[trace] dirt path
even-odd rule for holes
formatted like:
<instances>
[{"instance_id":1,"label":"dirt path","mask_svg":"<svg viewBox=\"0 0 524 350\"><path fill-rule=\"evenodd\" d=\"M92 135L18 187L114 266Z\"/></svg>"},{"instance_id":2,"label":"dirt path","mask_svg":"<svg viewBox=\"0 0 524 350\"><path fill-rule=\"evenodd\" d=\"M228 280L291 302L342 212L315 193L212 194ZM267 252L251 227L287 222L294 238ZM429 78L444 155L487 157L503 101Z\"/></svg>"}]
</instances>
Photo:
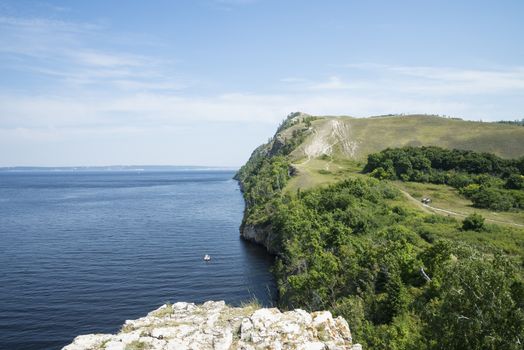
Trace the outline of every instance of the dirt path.
<instances>
[{"instance_id":1,"label":"dirt path","mask_svg":"<svg viewBox=\"0 0 524 350\"><path fill-rule=\"evenodd\" d=\"M409 193L397 187L409 200L416 203L424 212L429 213L437 213L442 215L446 214L461 217L465 217L468 215L462 213L456 212L435 207L420 202L409 194ZM484 219L488 222L498 223L510 225L520 227L524 227L524 225L505 221L500 220L488 219Z\"/></svg>"}]
</instances>

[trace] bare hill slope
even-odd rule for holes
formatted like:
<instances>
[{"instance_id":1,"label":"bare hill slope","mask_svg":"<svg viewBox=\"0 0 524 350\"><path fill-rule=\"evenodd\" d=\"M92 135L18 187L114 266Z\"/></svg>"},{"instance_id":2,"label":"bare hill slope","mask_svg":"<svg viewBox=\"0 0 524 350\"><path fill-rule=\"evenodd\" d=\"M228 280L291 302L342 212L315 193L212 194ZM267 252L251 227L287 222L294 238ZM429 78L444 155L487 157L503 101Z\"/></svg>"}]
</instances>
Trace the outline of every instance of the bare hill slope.
<instances>
[{"instance_id":1,"label":"bare hill slope","mask_svg":"<svg viewBox=\"0 0 524 350\"><path fill-rule=\"evenodd\" d=\"M312 159L324 155L338 156L355 160L365 159L368 154L377 152L389 147L416 146L432 145L452 149L453 148L493 153L504 158L516 158L524 155L524 127L517 125L477 122L452 119L437 116L417 115L391 116L363 118L339 117L316 117L310 124L307 136L298 148L292 154L295 159L305 158ZM291 137L293 129L304 127L304 123L299 123L283 131ZM309 116L301 113L295 113L293 118L298 121Z\"/></svg>"}]
</instances>

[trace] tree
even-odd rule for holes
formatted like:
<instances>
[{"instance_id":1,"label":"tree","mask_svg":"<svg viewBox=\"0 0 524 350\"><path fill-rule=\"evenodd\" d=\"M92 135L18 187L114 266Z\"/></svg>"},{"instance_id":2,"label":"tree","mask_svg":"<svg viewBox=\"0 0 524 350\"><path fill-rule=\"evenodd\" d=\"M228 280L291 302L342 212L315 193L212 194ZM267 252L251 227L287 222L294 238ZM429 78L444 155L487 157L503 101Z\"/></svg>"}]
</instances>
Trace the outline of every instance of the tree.
<instances>
[{"instance_id":1,"label":"tree","mask_svg":"<svg viewBox=\"0 0 524 350\"><path fill-rule=\"evenodd\" d=\"M496 350L503 349L512 350L522 349L522 344L524 333L524 312L519 306L519 301L514 298L519 296L515 291L516 271L510 264L498 255L492 262L481 255L477 255L449 265L440 289L439 297L432 300L427 310L427 322L426 332L433 349L447 349Z\"/></svg>"},{"instance_id":2,"label":"tree","mask_svg":"<svg viewBox=\"0 0 524 350\"><path fill-rule=\"evenodd\" d=\"M385 286L385 292L387 293L387 297L384 301L384 304L385 322L390 323L394 317L400 315L407 310L408 303L409 301L409 297L405 287L399 275L393 272L389 277L389 278Z\"/></svg>"},{"instance_id":3,"label":"tree","mask_svg":"<svg viewBox=\"0 0 524 350\"><path fill-rule=\"evenodd\" d=\"M505 187L509 189L524 189L524 176L523 176L519 174L512 174L507 178L506 182Z\"/></svg>"},{"instance_id":4,"label":"tree","mask_svg":"<svg viewBox=\"0 0 524 350\"><path fill-rule=\"evenodd\" d=\"M481 214L473 213L465 218L463 221L463 225L462 226L463 230L470 230L479 232L483 230L484 226L484 218Z\"/></svg>"},{"instance_id":5,"label":"tree","mask_svg":"<svg viewBox=\"0 0 524 350\"><path fill-rule=\"evenodd\" d=\"M502 211L506 211L510 209L514 206L514 199L511 195L507 193L509 191L503 191L492 187L480 186L479 190L475 193L471 195L471 199L474 207L481 208L488 208L494 210Z\"/></svg>"}]
</instances>

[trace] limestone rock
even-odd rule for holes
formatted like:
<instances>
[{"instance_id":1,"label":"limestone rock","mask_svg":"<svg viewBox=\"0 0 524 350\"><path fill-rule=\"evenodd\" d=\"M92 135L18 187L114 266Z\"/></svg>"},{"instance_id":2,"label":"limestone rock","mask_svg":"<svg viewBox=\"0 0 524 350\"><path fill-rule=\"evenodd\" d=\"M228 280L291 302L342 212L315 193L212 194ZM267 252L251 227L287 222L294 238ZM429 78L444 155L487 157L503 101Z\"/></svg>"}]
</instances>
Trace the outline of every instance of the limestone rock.
<instances>
[{"instance_id":1,"label":"limestone rock","mask_svg":"<svg viewBox=\"0 0 524 350\"><path fill-rule=\"evenodd\" d=\"M227 306L223 301L216 302L210 301L200 305L179 302L171 305L164 305L140 319L126 321L120 332L114 335L106 334L83 335L76 337L72 343L63 348L63 350L131 350L135 349L166 350L215 350L240 349L247 350L270 349L276 350L291 349L314 350L320 349L331 350L361 350L361 346L353 343L347 322L341 317L334 319L330 312L325 311L310 313L299 309L292 311L282 312L275 308L258 308L254 306L236 307Z\"/></svg>"}]
</instances>

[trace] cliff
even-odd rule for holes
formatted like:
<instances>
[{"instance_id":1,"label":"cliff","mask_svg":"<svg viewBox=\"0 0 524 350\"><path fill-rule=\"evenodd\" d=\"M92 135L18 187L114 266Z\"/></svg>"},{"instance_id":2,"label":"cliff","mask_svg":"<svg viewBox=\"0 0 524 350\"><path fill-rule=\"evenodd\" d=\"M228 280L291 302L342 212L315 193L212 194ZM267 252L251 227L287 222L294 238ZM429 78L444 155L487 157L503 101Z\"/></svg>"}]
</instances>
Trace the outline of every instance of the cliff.
<instances>
[{"instance_id":1,"label":"cliff","mask_svg":"<svg viewBox=\"0 0 524 350\"><path fill-rule=\"evenodd\" d=\"M86 350L90 349L123 350L133 350L144 349L157 350L211 349L215 350L238 349L252 350L259 349L321 349L340 350L347 349L360 350L361 346L353 343L348 323L341 317L333 318L330 312L326 311L309 313L299 309L282 313L276 308L258 308L253 305L241 307L229 307L222 301L216 302L210 301L201 305L179 302L172 305L164 305L138 320L127 320L119 334L98 334L82 335L75 338L72 344L66 346L62 350Z\"/></svg>"}]
</instances>

